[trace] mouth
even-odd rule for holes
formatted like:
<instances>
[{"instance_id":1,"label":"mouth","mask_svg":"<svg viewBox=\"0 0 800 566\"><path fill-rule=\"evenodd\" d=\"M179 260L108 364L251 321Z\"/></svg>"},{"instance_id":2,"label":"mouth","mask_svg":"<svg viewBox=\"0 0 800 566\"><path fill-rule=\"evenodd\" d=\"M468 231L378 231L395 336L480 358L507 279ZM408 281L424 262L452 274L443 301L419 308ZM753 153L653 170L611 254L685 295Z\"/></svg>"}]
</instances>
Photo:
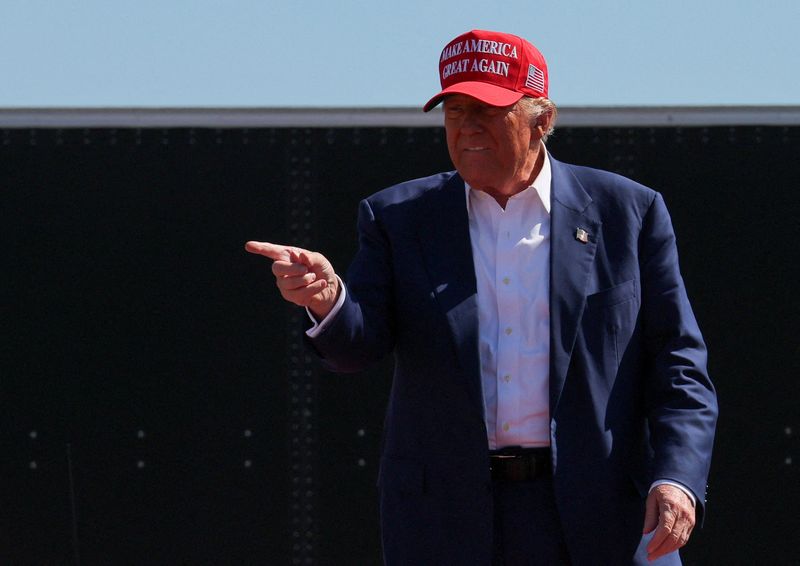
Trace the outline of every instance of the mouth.
<instances>
[{"instance_id":1,"label":"mouth","mask_svg":"<svg viewBox=\"0 0 800 566\"><path fill-rule=\"evenodd\" d=\"M465 153L466 152L478 152L487 150L488 148L484 146L478 146L474 147L468 147L464 148Z\"/></svg>"}]
</instances>

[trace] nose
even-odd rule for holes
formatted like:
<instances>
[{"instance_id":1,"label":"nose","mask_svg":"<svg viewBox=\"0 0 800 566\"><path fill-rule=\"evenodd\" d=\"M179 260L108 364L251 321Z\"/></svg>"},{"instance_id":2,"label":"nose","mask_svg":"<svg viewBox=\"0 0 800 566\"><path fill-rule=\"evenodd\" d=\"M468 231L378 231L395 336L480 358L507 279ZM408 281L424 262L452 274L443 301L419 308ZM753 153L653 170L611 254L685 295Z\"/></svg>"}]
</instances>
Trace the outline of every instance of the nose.
<instances>
[{"instance_id":1,"label":"nose","mask_svg":"<svg viewBox=\"0 0 800 566\"><path fill-rule=\"evenodd\" d=\"M479 113L473 110L470 110L465 112L461 125L462 133L468 134L479 133L483 130L482 122Z\"/></svg>"}]
</instances>

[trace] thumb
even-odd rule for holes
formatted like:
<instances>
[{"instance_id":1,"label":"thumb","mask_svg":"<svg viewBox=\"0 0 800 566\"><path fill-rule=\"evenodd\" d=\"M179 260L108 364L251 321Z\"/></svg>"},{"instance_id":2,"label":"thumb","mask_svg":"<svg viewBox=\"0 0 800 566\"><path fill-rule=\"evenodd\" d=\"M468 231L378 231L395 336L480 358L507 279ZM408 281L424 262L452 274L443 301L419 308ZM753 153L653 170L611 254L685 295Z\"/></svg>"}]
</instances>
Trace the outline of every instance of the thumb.
<instances>
[{"instance_id":1,"label":"thumb","mask_svg":"<svg viewBox=\"0 0 800 566\"><path fill-rule=\"evenodd\" d=\"M643 534L647 534L653 531L656 527L658 523L659 512L658 505L658 501L655 492L651 492L648 496L646 501L645 520L644 518Z\"/></svg>"},{"instance_id":2,"label":"thumb","mask_svg":"<svg viewBox=\"0 0 800 566\"><path fill-rule=\"evenodd\" d=\"M323 272L330 270L330 265L327 259L322 254L304 251L298 251L297 254L293 253L293 260L303 264L313 271L318 269Z\"/></svg>"}]
</instances>

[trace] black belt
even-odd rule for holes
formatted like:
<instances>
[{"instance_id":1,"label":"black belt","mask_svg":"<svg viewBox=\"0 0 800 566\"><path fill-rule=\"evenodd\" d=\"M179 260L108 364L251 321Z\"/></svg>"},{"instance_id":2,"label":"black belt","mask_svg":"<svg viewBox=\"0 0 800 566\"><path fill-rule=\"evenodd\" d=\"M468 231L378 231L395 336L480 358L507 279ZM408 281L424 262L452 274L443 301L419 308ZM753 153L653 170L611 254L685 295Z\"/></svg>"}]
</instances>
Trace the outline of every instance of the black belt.
<instances>
[{"instance_id":1,"label":"black belt","mask_svg":"<svg viewBox=\"0 0 800 566\"><path fill-rule=\"evenodd\" d=\"M551 451L549 447L537 448L508 447L490 452L489 462L492 480L502 482L519 482L532 481L538 478L552 476Z\"/></svg>"}]
</instances>

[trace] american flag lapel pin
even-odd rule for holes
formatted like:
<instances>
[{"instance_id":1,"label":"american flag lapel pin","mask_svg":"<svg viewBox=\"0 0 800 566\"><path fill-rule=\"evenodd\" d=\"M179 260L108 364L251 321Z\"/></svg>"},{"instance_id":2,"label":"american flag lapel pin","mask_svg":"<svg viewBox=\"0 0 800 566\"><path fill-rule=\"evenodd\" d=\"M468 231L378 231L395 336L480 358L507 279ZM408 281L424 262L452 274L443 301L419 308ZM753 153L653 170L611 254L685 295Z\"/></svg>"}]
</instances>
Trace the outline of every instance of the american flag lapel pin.
<instances>
[{"instance_id":1,"label":"american flag lapel pin","mask_svg":"<svg viewBox=\"0 0 800 566\"><path fill-rule=\"evenodd\" d=\"M575 239L584 244L588 243L589 239L589 235L587 231L581 228L577 228L576 231L575 235Z\"/></svg>"}]
</instances>

